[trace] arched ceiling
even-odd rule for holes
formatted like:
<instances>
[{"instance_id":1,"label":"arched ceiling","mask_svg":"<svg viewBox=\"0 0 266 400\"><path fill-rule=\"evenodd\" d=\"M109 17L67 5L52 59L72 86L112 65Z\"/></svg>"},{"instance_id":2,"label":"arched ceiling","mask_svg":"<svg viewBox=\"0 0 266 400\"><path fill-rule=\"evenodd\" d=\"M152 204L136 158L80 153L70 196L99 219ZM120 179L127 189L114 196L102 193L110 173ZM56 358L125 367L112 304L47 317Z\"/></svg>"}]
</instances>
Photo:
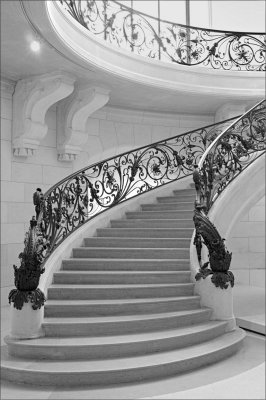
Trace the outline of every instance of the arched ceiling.
<instances>
[{"instance_id":1,"label":"arched ceiling","mask_svg":"<svg viewBox=\"0 0 266 400\"><path fill-rule=\"evenodd\" d=\"M215 90L211 93L190 93L136 82L117 75L109 71L82 62L76 57L69 56L69 52L65 52L59 47L45 41L41 44L41 53L35 53L31 51L29 45L35 34L27 15L23 9L25 3L30 3L30 6L34 5L42 6L44 2L36 1L27 2L17 1L4 1L1 4L1 73L2 77L15 81L35 75L44 74L57 70L68 72L76 76L78 85L92 84L103 85L111 90L109 105L115 107L120 107L159 112L204 114L213 115L220 106L229 101L244 101L251 106L262 98L255 93L248 96L235 96L229 95L225 92L222 96L217 96ZM42 29L42 37L48 37L51 33L48 26Z\"/></svg>"}]
</instances>

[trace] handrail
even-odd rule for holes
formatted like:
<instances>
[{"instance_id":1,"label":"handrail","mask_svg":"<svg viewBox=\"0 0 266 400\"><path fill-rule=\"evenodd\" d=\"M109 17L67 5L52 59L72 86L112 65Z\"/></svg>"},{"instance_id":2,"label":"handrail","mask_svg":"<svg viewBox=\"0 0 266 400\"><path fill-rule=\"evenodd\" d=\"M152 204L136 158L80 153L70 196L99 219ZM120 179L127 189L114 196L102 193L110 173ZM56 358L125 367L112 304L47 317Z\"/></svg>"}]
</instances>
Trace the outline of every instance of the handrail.
<instances>
[{"instance_id":1,"label":"handrail","mask_svg":"<svg viewBox=\"0 0 266 400\"><path fill-rule=\"evenodd\" d=\"M196 196L194 216L195 229L194 244L196 248L200 268L199 272L195 275L196 280L205 279L208 275L212 275L211 279L215 286L226 289L229 283L234 286L234 277L231 271L229 271L232 255L226 250L224 241L213 224L209 220L207 214L217 199L233 180L251 164L265 153L266 149L265 137L266 135L266 101L262 100L243 115L235 120L232 124L213 141L204 153L198 165L195 165L195 170L193 174L196 191ZM209 261L202 265L202 245L205 244L209 252Z\"/></svg>"},{"instance_id":2,"label":"handrail","mask_svg":"<svg viewBox=\"0 0 266 400\"><path fill-rule=\"evenodd\" d=\"M186 66L201 65L208 68L228 70L247 71L265 71L265 33L223 31L179 24L156 18L128 7L114 0L92 0L85 2L81 0L58 0L63 9L91 33L100 37L109 43L128 50L140 55L168 62L172 62Z\"/></svg>"},{"instance_id":3,"label":"handrail","mask_svg":"<svg viewBox=\"0 0 266 400\"><path fill-rule=\"evenodd\" d=\"M26 235L24 251L19 255L22 264L19 268L15 266L15 284L17 288L10 292L9 301L14 303L14 307L21 309L24 302L30 301L35 309L41 307L45 300L44 294L37 289L40 276L44 271L45 264L53 252L62 241L81 226L101 213L125 201L166 184L183 178L192 174L195 163L198 163L205 150L209 145L225 128L235 117L230 119L194 130L126 152L93 164L70 175L56 184L43 195L39 187L34 195L34 200L36 216L32 218L29 231Z\"/></svg>"},{"instance_id":4,"label":"handrail","mask_svg":"<svg viewBox=\"0 0 266 400\"><path fill-rule=\"evenodd\" d=\"M205 203L207 213L214 202L231 181L250 164L265 152L266 146L265 142L266 120L266 101L262 100L244 114L233 121L231 125L215 139L205 151L198 165L198 170L200 171L202 183L200 197Z\"/></svg>"}]
</instances>

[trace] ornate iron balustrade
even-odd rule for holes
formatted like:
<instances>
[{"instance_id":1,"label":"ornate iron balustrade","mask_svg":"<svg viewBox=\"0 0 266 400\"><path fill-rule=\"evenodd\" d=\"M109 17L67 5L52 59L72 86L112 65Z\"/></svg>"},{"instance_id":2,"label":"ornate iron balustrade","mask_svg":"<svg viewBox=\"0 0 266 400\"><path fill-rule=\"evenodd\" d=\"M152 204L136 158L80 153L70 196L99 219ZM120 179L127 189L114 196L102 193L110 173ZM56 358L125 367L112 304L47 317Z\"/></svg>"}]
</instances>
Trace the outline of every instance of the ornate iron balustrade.
<instances>
[{"instance_id":1,"label":"ornate iron balustrade","mask_svg":"<svg viewBox=\"0 0 266 400\"><path fill-rule=\"evenodd\" d=\"M198 194L197 201L203 204L207 213L211 207L221 193L230 183L234 179L246 168L259 157L265 153L266 145L265 141L266 127L266 102L264 99L236 121L223 133L213 142L203 155L198 166L199 173L198 178Z\"/></svg>"},{"instance_id":2,"label":"ornate iron balustrade","mask_svg":"<svg viewBox=\"0 0 266 400\"><path fill-rule=\"evenodd\" d=\"M60 0L61 6L76 20L91 33L111 44L143 56L188 66L200 65L215 69L245 71L265 71L265 33L238 32L222 31L206 29L179 24L157 19L123 5L113 0Z\"/></svg>"},{"instance_id":3,"label":"ornate iron balustrade","mask_svg":"<svg viewBox=\"0 0 266 400\"><path fill-rule=\"evenodd\" d=\"M193 174L197 194L196 198L194 218L195 228L194 244L196 247L200 268L195 279L205 278L211 274L213 283L218 287L223 288L227 288L229 282L233 287L234 283L234 276L229 270L232 254L226 250L224 242L214 225L208 219L207 214L210 209L219 196L236 177L258 158L265 153L266 145L265 141L266 127L266 101L263 100L234 122L222 133L213 141L202 157ZM202 246L204 243L207 247L209 252L209 261L202 265Z\"/></svg>"},{"instance_id":4,"label":"ornate iron balustrade","mask_svg":"<svg viewBox=\"0 0 266 400\"><path fill-rule=\"evenodd\" d=\"M130 151L102 161L85 168L67 177L55 185L43 195L39 187L34 195L36 218L33 217L29 231L26 235L25 247L24 252L20 254L21 264L19 268L14 266L16 278L15 283L17 289L10 292L9 301L14 303L15 308L22 307L23 302L31 301L33 307L38 308L45 300L37 288L40 276L44 271L44 265L51 254L63 240L82 225L103 212L129 199L192 174L195 163L198 163L204 152L209 145L235 118L211 125ZM33 280L31 288L35 295L29 292L29 279Z\"/></svg>"}]
</instances>

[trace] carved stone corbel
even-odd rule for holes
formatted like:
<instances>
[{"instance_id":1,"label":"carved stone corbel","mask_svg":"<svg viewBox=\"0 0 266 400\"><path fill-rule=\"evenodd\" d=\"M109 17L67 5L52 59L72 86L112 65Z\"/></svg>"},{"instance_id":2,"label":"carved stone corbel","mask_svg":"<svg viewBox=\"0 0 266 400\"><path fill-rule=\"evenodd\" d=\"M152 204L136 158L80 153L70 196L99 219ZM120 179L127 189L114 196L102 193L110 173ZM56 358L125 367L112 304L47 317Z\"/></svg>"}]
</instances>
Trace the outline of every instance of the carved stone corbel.
<instances>
[{"instance_id":1,"label":"carved stone corbel","mask_svg":"<svg viewBox=\"0 0 266 400\"><path fill-rule=\"evenodd\" d=\"M60 100L70 95L74 89L74 84L75 78L68 74L62 73L51 73L27 79L19 80L16 85L13 97L13 125L12 138L13 152L15 156L31 156L38 147L41 141L46 135L48 128L45 122L46 111L54 104Z\"/></svg>"},{"instance_id":2,"label":"carved stone corbel","mask_svg":"<svg viewBox=\"0 0 266 400\"><path fill-rule=\"evenodd\" d=\"M83 89L76 89L70 98L58 105L57 110L57 124L58 143L57 147L58 153L58 160L63 161L73 161L82 149L82 147L86 142L88 138L88 133L86 129L86 123L91 114L103 107L109 101L109 90L103 88L90 86Z\"/></svg>"}]
</instances>

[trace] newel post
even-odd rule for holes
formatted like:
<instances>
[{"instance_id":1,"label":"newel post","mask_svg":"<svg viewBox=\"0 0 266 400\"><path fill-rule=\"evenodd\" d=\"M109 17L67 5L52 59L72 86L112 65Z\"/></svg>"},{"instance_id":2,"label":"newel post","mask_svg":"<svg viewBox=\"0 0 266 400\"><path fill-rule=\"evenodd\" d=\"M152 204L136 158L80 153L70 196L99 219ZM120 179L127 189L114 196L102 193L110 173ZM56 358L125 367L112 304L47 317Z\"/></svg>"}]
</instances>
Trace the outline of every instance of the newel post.
<instances>
[{"instance_id":1,"label":"newel post","mask_svg":"<svg viewBox=\"0 0 266 400\"><path fill-rule=\"evenodd\" d=\"M233 296L232 289L234 285L234 277L233 272L229 271L232 255L226 248L224 243L225 239L222 238L216 228L211 222L207 216L206 195L204 197L204 187L201 172L195 164L195 170L193 176L195 187L197 193L193 220L195 225L193 241L191 248L192 269L195 274L195 291L200 297L201 306L210 308L212 310L211 319L216 320L227 321L227 331L235 330L236 324L233 309Z\"/></svg>"},{"instance_id":2,"label":"newel post","mask_svg":"<svg viewBox=\"0 0 266 400\"><path fill-rule=\"evenodd\" d=\"M15 284L16 289L11 290L9 294L9 302L11 305L11 329L10 338L21 339L26 339L39 337L43 335L42 326L44 311L44 304L46 300L44 293L38 288L40 277L45 271L43 264L46 252L49 247L49 243L45 236L42 217L44 210L43 194L39 187L34 194L33 199L35 207L36 215L31 218L29 230L25 233L24 250L19 254L20 266L13 265L14 270Z\"/></svg>"}]
</instances>

